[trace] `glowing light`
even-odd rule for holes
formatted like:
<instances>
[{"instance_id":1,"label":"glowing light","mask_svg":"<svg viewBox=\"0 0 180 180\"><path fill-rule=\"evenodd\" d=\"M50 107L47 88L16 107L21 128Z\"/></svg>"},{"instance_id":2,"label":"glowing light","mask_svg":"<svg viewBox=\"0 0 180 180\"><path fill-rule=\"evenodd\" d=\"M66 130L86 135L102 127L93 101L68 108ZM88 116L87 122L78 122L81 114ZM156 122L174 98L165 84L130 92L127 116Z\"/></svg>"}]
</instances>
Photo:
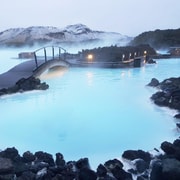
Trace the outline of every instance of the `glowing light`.
<instances>
[{"instance_id":1,"label":"glowing light","mask_svg":"<svg viewBox=\"0 0 180 180\"><path fill-rule=\"evenodd\" d=\"M147 58L146 60L147 56L147 51L145 49L144 54L144 63L145 65Z\"/></svg>"},{"instance_id":2,"label":"glowing light","mask_svg":"<svg viewBox=\"0 0 180 180\"><path fill-rule=\"evenodd\" d=\"M87 59L90 61L94 60L93 59L93 55L92 54L88 54Z\"/></svg>"}]
</instances>

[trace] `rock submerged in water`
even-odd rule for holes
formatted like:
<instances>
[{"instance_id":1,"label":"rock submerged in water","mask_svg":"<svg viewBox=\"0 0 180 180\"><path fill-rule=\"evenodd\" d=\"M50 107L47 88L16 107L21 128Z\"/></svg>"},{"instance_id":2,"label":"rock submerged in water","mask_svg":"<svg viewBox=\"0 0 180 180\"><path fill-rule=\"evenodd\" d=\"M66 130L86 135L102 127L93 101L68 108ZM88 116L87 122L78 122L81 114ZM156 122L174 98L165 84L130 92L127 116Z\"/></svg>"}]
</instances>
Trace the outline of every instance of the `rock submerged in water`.
<instances>
[{"instance_id":1,"label":"rock submerged in water","mask_svg":"<svg viewBox=\"0 0 180 180\"><path fill-rule=\"evenodd\" d=\"M26 78L22 78L16 82L16 84L14 86L7 88L0 89L0 96L2 95L11 94L19 92L22 92L34 90L45 90L49 88L49 84L48 86L45 82L41 83L40 79L36 78L32 76L33 77Z\"/></svg>"},{"instance_id":2,"label":"rock submerged in water","mask_svg":"<svg viewBox=\"0 0 180 180\"><path fill-rule=\"evenodd\" d=\"M156 61L151 58L147 61L147 64L156 64Z\"/></svg>"},{"instance_id":3,"label":"rock submerged in water","mask_svg":"<svg viewBox=\"0 0 180 180\"><path fill-rule=\"evenodd\" d=\"M148 86L157 87L159 84L159 80L155 79L157 78L152 78L150 84L149 82Z\"/></svg>"}]
</instances>

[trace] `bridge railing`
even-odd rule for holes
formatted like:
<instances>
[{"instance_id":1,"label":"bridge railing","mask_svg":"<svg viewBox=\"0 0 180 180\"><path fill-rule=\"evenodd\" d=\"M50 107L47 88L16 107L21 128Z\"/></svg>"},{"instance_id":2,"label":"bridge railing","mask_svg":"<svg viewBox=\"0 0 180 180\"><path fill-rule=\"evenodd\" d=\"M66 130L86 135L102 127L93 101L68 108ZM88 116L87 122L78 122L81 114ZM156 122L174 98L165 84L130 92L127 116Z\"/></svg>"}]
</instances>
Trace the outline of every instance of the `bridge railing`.
<instances>
[{"instance_id":1,"label":"bridge railing","mask_svg":"<svg viewBox=\"0 0 180 180\"><path fill-rule=\"evenodd\" d=\"M66 59L66 50L64 48L56 46L47 46L36 50L35 52L34 50L34 58L36 66L37 69L42 63L48 62L47 61L56 59L63 60L65 61Z\"/></svg>"}]
</instances>

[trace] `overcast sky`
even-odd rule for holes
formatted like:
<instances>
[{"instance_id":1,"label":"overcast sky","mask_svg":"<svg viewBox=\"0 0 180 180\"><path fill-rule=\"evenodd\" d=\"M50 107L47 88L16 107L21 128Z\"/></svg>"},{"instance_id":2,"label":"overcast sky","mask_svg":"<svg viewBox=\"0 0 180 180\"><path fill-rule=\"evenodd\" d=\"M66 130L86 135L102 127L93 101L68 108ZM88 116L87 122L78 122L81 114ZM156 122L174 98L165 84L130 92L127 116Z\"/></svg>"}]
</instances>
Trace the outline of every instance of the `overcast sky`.
<instances>
[{"instance_id":1,"label":"overcast sky","mask_svg":"<svg viewBox=\"0 0 180 180\"><path fill-rule=\"evenodd\" d=\"M114 32L118 32L124 35L135 36L145 31L153 30L158 29L173 29L180 28L180 0L0 0L1 4L0 9L0 32L9 28L23 27L36 26L53 26L62 28L68 25L80 23L87 25L90 28L94 30L101 30Z\"/></svg>"}]
</instances>

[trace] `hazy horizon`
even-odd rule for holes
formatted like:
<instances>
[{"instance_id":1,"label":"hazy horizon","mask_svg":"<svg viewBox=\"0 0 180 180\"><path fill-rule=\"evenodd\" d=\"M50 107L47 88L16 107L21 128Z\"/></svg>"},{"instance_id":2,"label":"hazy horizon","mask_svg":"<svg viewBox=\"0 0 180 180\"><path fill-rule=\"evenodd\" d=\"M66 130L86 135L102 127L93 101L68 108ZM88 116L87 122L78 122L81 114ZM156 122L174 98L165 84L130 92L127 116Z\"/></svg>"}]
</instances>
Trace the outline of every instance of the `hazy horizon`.
<instances>
[{"instance_id":1,"label":"hazy horizon","mask_svg":"<svg viewBox=\"0 0 180 180\"><path fill-rule=\"evenodd\" d=\"M157 1L153 0L150 1L138 0L132 2L131 0L114 0L110 1L106 0L101 0L97 1L93 0L89 1L79 0L48 0L45 2L42 0L17 0L13 1L7 0L2 0L1 4L0 19L1 24L0 31L1 32L10 28L24 28L32 26L51 26L61 28L63 28L69 25L77 24L79 23L84 24L93 30L97 30L111 32L116 32L133 37L138 35L143 32L148 31L159 29L175 29L180 28L180 25L178 17L180 17L180 13L179 9L180 5L180 0L161 0Z\"/></svg>"}]
</instances>

